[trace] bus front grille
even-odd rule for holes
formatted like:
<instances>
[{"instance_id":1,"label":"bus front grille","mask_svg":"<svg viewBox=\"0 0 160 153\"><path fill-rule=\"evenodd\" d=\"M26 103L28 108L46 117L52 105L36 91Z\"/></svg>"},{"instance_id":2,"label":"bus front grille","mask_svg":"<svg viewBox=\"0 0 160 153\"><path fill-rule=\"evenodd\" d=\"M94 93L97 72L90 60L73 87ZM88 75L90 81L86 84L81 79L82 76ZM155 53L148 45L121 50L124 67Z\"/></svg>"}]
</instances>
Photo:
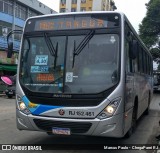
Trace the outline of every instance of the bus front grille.
<instances>
[{"instance_id":1,"label":"bus front grille","mask_svg":"<svg viewBox=\"0 0 160 153\"><path fill-rule=\"evenodd\" d=\"M77 123L79 122L71 122L55 121L47 120L37 119L33 119L33 120L37 127L43 130L48 132L52 131L53 126L54 127L61 128L69 128L71 131L71 133L85 133L89 130L92 125L92 123L87 123L83 122Z\"/></svg>"}]
</instances>

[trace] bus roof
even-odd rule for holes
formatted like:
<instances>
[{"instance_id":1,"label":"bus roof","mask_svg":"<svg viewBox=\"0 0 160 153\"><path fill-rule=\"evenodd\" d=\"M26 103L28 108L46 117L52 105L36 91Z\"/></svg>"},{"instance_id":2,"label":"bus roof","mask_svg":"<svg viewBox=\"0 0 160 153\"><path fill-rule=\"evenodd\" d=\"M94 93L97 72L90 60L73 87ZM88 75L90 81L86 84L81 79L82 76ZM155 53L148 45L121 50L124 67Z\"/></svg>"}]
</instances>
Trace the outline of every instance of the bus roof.
<instances>
[{"instance_id":1,"label":"bus roof","mask_svg":"<svg viewBox=\"0 0 160 153\"><path fill-rule=\"evenodd\" d=\"M88 11L86 12L70 12L64 13L50 14L37 16L29 17L27 20L34 18L39 18L48 17L61 16L76 15L80 15L83 14L81 15L90 14L114 14L115 13L116 14L117 13L121 15L122 16L125 14L123 12L113 11Z\"/></svg>"},{"instance_id":2,"label":"bus roof","mask_svg":"<svg viewBox=\"0 0 160 153\"><path fill-rule=\"evenodd\" d=\"M148 50L148 49L140 38L136 31L135 30L130 22L126 16L123 12L115 11L90 11L86 12L70 12L64 13L50 14L38 16L31 17L27 19L25 24L26 26L26 22L27 24L28 20L37 19L42 19L48 17L58 17L62 16L62 17L66 16L67 18L67 16L76 15L90 15L94 14L92 15L97 14L119 14L123 20L127 22L132 31L136 37L145 49L150 55L151 56L152 56Z\"/></svg>"}]
</instances>

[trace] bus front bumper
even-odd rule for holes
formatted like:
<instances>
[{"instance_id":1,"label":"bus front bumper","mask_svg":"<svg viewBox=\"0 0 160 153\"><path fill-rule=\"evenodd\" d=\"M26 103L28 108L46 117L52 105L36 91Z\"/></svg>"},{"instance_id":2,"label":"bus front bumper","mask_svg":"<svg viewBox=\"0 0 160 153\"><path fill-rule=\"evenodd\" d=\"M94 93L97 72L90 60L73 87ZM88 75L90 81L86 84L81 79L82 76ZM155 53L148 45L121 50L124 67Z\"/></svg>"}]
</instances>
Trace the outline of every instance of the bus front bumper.
<instances>
[{"instance_id":1,"label":"bus front bumper","mask_svg":"<svg viewBox=\"0 0 160 153\"><path fill-rule=\"evenodd\" d=\"M88 135L93 136L112 137L118 137L116 138L123 137L124 135L123 131L124 127L124 121L123 123L124 118L124 114L119 114L102 120L98 119L74 119L62 118L58 118L44 117L40 116L26 115L18 110L16 110L17 118L17 128L20 130L40 131L47 132L52 132L52 128L66 128L70 129L71 133L71 135Z\"/></svg>"}]
</instances>

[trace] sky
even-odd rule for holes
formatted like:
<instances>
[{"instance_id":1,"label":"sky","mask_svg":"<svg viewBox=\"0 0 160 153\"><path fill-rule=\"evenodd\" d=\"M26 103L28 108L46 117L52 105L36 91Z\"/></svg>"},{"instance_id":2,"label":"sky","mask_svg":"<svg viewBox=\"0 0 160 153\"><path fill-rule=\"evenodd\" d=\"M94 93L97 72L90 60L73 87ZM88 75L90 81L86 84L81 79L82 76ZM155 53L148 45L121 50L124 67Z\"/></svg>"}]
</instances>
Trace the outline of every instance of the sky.
<instances>
[{"instance_id":1,"label":"sky","mask_svg":"<svg viewBox=\"0 0 160 153\"><path fill-rule=\"evenodd\" d=\"M121 11L121 12L125 13L125 14L137 32L138 32L139 26L139 25L144 17L146 16L146 8L145 4L149 2L149 0L114 0L115 4L117 7L117 11Z\"/></svg>"},{"instance_id":2,"label":"sky","mask_svg":"<svg viewBox=\"0 0 160 153\"><path fill-rule=\"evenodd\" d=\"M127 17L137 32L138 32L139 26L139 25L144 17L145 17L146 13L146 8L145 4L149 2L149 0L114 0L115 4L117 8L116 12L117 11L119 11L125 13ZM47 6L58 12L59 12L59 2L60 4L59 0L38 0L40 1Z\"/></svg>"}]
</instances>

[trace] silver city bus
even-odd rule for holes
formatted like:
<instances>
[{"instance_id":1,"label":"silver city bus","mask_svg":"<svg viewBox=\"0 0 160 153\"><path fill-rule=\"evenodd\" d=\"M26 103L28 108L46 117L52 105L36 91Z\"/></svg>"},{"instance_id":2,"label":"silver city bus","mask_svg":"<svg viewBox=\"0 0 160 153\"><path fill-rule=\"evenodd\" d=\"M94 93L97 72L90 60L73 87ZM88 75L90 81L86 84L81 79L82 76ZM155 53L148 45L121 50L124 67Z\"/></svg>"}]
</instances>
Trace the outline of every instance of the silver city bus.
<instances>
[{"instance_id":1,"label":"silver city bus","mask_svg":"<svg viewBox=\"0 0 160 153\"><path fill-rule=\"evenodd\" d=\"M152 64L152 56L144 45L123 13L115 12L86 12L84 13L71 13L41 16L29 18L26 22L23 32L21 46L19 56L19 61L16 91L16 106L17 126L20 130L43 131L49 134L80 135L86 135L110 137L117 137L130 136L136 124L136 121L145 111L147 114L153 91Z\"/></svg>"}]
</instances>

